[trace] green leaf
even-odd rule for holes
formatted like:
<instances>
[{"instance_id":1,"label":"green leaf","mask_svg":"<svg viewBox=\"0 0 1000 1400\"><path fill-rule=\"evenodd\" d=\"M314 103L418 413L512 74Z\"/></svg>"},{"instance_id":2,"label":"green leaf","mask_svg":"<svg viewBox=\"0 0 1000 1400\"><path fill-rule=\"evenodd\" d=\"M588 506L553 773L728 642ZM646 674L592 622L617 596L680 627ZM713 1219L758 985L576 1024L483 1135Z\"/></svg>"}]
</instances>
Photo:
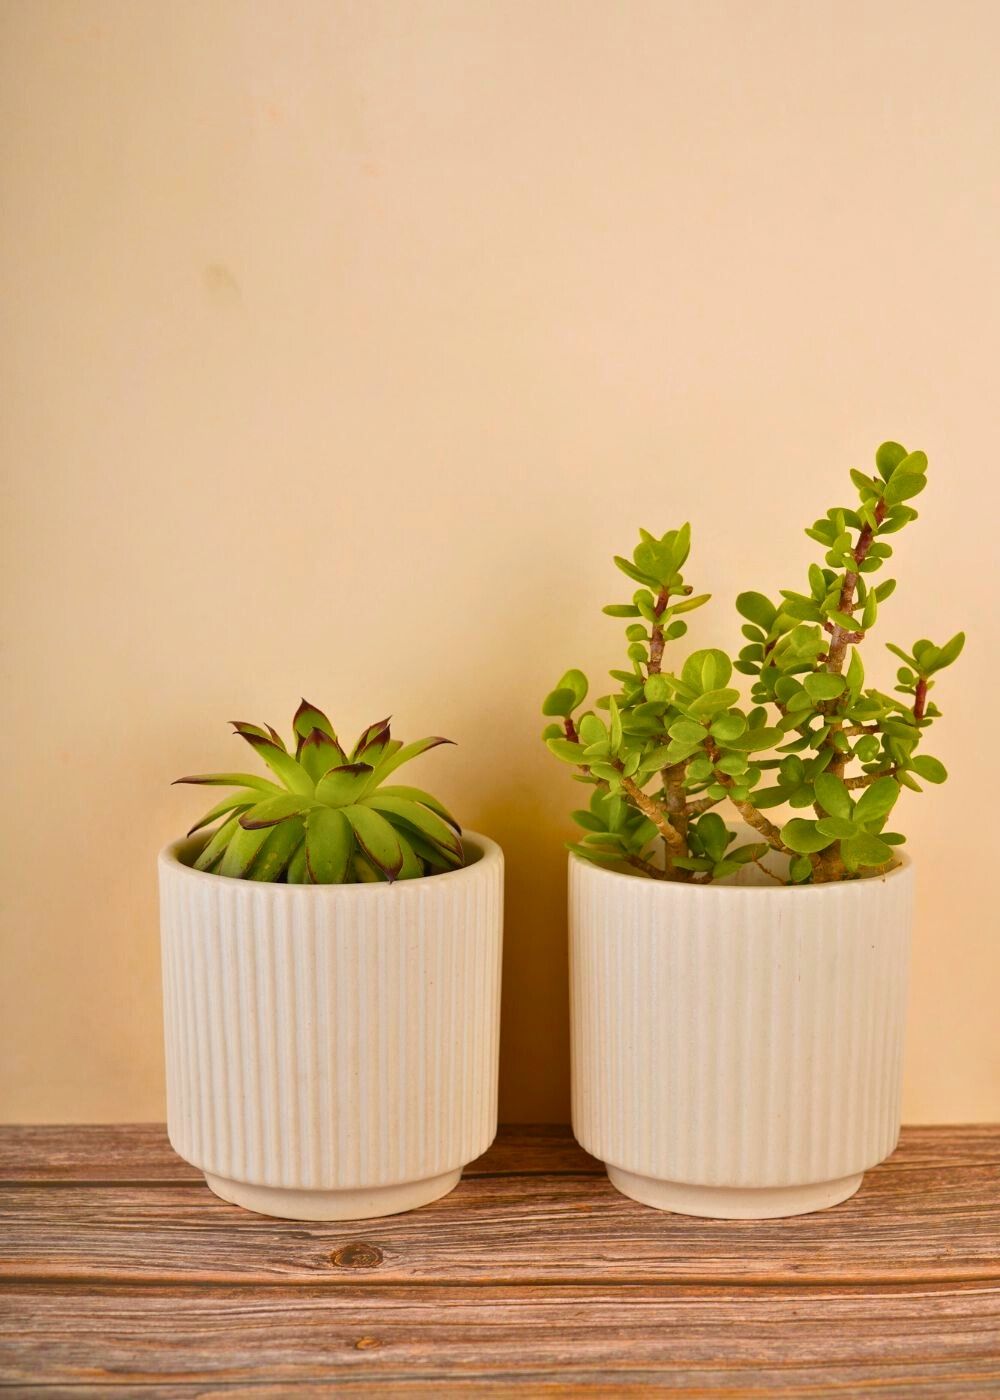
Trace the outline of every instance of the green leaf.
<instances>
[{"instance_id":1,"label":"green leaf","mask_svg":"<svg viewBox=\"0 0 1000 1400\"><path fill-rule=\"evenodd\" d=\"M930 755L917 755L911 760L910 765L917 774L927 781L936 784L942 783L946 780L948 775L944 763Z\"/></svg>"},{"instance_id":2,"label":"green leaf","mask_svg":"<svg viewBox=\"0 0 1000 1400\"><path fill-rule=\"evenodd\" d=\"M647 701L658 703L667 703L672 695L672 687L668 678L661 674L655 674L647 678L644 684L644 693Z\"/></svg>"},{"instance_id":3,"label":"green leaf","mask_svg":"<svg viewBox=\"0 0 1000 1400\"><path fill-rule=\"evenodd\" d=\"M840 840L851 838L859 832L855 823L845 818L829 816L819 819L816 824L816 829L821 835Z\"/></svg>"},{"instance_id":4,"label":"green leaf","mask_svg":"<svg viewBox=\"0 0 1000 1400\"><path fill-rule=\"evenodd\" d=\"M921 451L914 451L906 455L899 461L894 469L890 480L906 475L926 476L928 465L927 455Z\"/></svg>"},{"instance_id":5,"label":"green leaf","mask_svg":"<svg viewBox=\"0 0 1000 1400\"><path fill-rule=\"evenodd\" d=\"M370 765L363 763L352 763L337 766L329 770L315 786L315 796L317 800L330 807L341 807L356 801L367 790L374 771Z\"/></svg>"},{"instance_id":6,"label":"green leaf","mask_svg":"<svg viewBox=\"0 0 1000 1400\"><path fill-rule=\"evenodd\" d=\"M852 632L858 630L858 622L853 616L839 610L835 610L830 613L830 620L839 627L847 631Z\"/></svg>"},{"instance_id":7,"label":"green leaf","mask_svg":"<svg viewBox=\"0 0 1000 1400\"><path fill-rule=\"evenodd\" d=\"M875 461L877 469L883 480L888 481L897 465L907 456L906 449L897 442L887 441L880 445L876 452Z\"/></svg>"},{"instance_id":8,"label":"green leaf","mask_svg":"<svg viewBox=\"0 0 1000 1400\"><path fill-rule=\"evenodd\" d=\"M609 739L611 750L616 753L621 746L623 737L621 717L617 703L613 695L609 701L609 714L610 718L609 733Z\"/></svg>"},{"instance_id":9,"label":"green leaf","mask_svg":"<svg viewBox=\"0 0 1000 1400\"><path fill-rule=\"evenodd\" d=\"M310 883L306 860L305 842L304 837L288 862L285 876L287 884L306 884Z\"/></svg>"},{"instance_id":10,"label":"green leaf","mask_svg":"<svg viewBox=\"0 0 1000 1400\"><path fill-rule=\"evenodd\" d=\"M686 522L675 532L670 532L664 537L664 541L669 543L672 567L675 572L681 569L688 557L690 550L691 524ZM673 533L672 541L670 537Z\"/></svg>"},{"instance_id":11,"label":"green leaf","mask_svg":"<svg viewBox=\"0 0 1000 1400\"><path fill-rule=\"evenodd\" d=\"M848 790L842 779L833 774L822 772L816 778L813 785L816 798L826 813L833 817L847 819L851 817L853 809L853 803Z\"/></svg>"},{"instance_id":12,"label":"green leaf","mask_svg":"<svg viewBox=\"0 0 1000 1400\"><path fill-rule=\"evenodd\" d=\"M449 825L437 815L414 801L385 794L384 791L377 791L362 800L362 805L370 808L387 817L397 819L393 824L402 823L459 858L463 856L462 842Z\"/></svg>"},{"instance_id":13,"label":"green leaf","mask_svg":"<svg viewBox=\"0 0 1000 1400\"><path fill-rule=\"evenodd\" d=\"M219 773L212 774L187 776L174 780L174 784L203 785L216 785L248 788L267 793L277 794L283 790L270 780L254 774L240 773Z\"/></svg>"},{"instance_id":14,"label":"green leaf","mask_svg":"<svg viewBox=\"0 0 1000 1400\"><path fill-rule=\"evenodd\" d=\"M597 743L607 743L608 735L606 727L597 715L590 713L582 717L578 725L578 729L582 742L587 746Z\"/></svg>"},{"instance_id":15,"label":"green leaf","mask_svg":"<svg viewBox=\"0 0 1000 1400\"><path fill-rule=\"evenodd\" d=\"M383 786L378 790L382 795L403 798L422 804L450 825L457 833L461 835L461 826L448 809L437 799L425 791L415 787L400 785Z\"/></svg>"},{"instance_id":16,"label":"green leaf","mask_svg":"<svg viewBox=\"0 0 1000 1400\"><path fill-rule=\"evenodd\" d=\"M797 853L807 854L821 851L832 843L832 839L823 835L817 830L817 822L800 818L793 818L781 828L781 839L789 849Z\"/></svg>"},{"instance_id":17,"label":"green leaf","mask_svg":"<svg viewBox=\"0 0 1000 1400\"><path fill-rule=\"evenodd\" d=\"M899 795L899 785L894 778L886 776L877 779L868 787L864 789L856 804L854 815L856 821L865 824L884 819L892 809Z\"/></svg>"},{"instance_id":18,"label":"green leaf","mask_svg":"<svg viewBox=\"0 0 1000 1400\"><path fill-rule=\"evenodd\" d=\"M744 716L738 713L723 714L711 724L711 734L719 743L726 744L740 737L747 730L747 722Z\"/></svg>"},{"instance_id":19,"label":"green leaf","mask_svg":"<svg viewBox=\"0 0 1000 1400\"><path fill-rule=\"evenodd\" d=\"M717 691L728 685L733 669L731 661L726 653L714 647L701 652L701 688L703 692Z\"/></svg>"},{"instance_id":20,"label":"green leaf","mask_svg":"<svg viewBox=\"0 0 1000 1400\"><path fill-rule=\"evenodd\" d=\"M632 580L647 586L656 587L658 583L657 579L645 573L630 561L620 556L614 556L614 564Z\"/></svg>"},{"instance_id":21,"label":"green leaf","mask_svg":"<svg viewBox=\"0 0 1000 1400\"><path fill-rule=\"evenodd\" d=\"M549 738L546 742L547 747L556 757L565 762L580 766L584 765L585 761L583 757L584 745L572 741L567 738Z\"/></svg>"},{"instance_id":22,"label":"green leaf","mask_svg":"<svg viewBox=\"0 0 1000 1400\"><path fill-rule=\"evenodd\" d=\"M390 882L398 876L403 864L403 855L396 833L391 825L382 815L366 806L353 805L340 809L353 828L356 839L364 854L375 867L383 872Z\"/></svg>"},{"instance_id":23,"label":"green leaf","mask_svg":"<svg viewBox=\"0 0 1000 1400\"><path fill-rule=\"evenodd\" d=\"M306 823L305 852L309 881L314 884L340 884L345 882L354 848L354 837L351 824L343 809L318 808L311 810Z\"/></svg>"},{"instance_id":24,"label":"green leaf","mask_svg":"<svg viewBox=\"0 0 1000 1400\"><path fill-rule=\"evenodd\" d=\"M810 699L817 703L833 699L842 694L846 687L847 683L842 675L823 671L816 671L804 677L803 685Z\"/></svg>"},{"instance_id":25,"label":"green leaf","mask_svg":"<svg viewBox=\"0 0 1000 1400\"><path fill-rule=\"evenodd\" d=\"M928 675L953 663L962 652L965 641L965 632L959 632L939 649L935 658L930 666L924 667Z\"/></svg>"},{"instance_id":26,"label":"green leaf","mask_svg":"<svg viewBox=\"0 0 1000 1400\"><path fill-rule=\"evenodd\" d=\"M670 608L671 614L680 614L697 608L708 602L711 598L711 594L692 595L684 598L677 602L671 603Z\"/></svg>"},{"instance_id":27,"label":"green leaf","mask_svg":"<svg viewBox=\"0 0 1000 1400\"><path fill-rule=\"evenodd\" d=\"M434 870L451 870L464 863L462 857L457 858L450 852L432 842L426 840L411 828L407 828L405 843L397 831L397 836L401 843L409 845L417 856Z\"/></svg>"},{"instance_id":28,"label":"green leaf","mask_svg":"<svg viewBox=\"0 0 1000 1400\"><path fill-rule=\"evenodd\" d=\"M575 668L567 671L558 682L557 689L567 689L573 692L574 698L574 709L584 701L588 692L588 681L583 672Z\"/></svg>"},{"instance_id":29,"label":"green leaf","mask_svg":"<svg viewBox=\"0 0 1000 1400\"><path fill-rule=\"evenodd\" d=\"M337 736L329 719L319 708L312 705L303 698L295 714L293 721L293 729L300 743L306 739L313 729L318 729L336 742Z\"/></svg>"},{"instance_id":30,"label":"green leaf","mask_svg":"<svg viewBox=\"0 0 1000 1400\"><path fill-rule=\"evenodd\" d=\"M704 857L681 856L673 858L672 864L678 868L695 872L704 872L712 869L713 863L711 859Z\"/></svg>"},{"instance_id":31,"label":"green leaf","mask_svg":"<svg viewBox=\"0 0 1000 1400\"><path fill-rule=\"evenodd\" d=\"M863 689L865 675L863 663L857 647L852 647L850 659L845 678L848 690L853 698L857 698Z\"/></svg>"},{"instance_id":32,"label":"green leaf","mask_svg":"<svg viewBox=\"0 0 1000 1400\"><path fill-rule=\"evenodd\" d=\"M727 741L727 747L747 752L758 752L773 747L782 737L782 731L775 727L763 727L754 729Z\"/></svg>"},{"instance_id":33,"label":"green leaf","mask_svg":"<svg viewBox=\"0 0 1000 1400\"><path fill-rule=\"evenodd\" d=\"M243 731L238 731L282 782L289 791L308 796L312 795L314 784L306 770L290 755L271 740Z\"/></svg>"},{"instance_id":34,"label":"green leaf","mask_svg":"<svg viewBox=\"0 0 1000 1400\"><path fill-rule=\"evenodd\" d=\"M777 615L777 611L772 603L762 593L750 591L740 593L736 600L736 607L741 616L761 627L766 633L770 631Z\"/></svg>"},{"instance_id":35,"label":"green leaf","mask_svg":"<svg viewBox=\"0 0 1000 1400\"><path fill-rule=\"evenodd\" d=\"M739 777L746 772L748 762L746 754L736 752L732 752L723 756L716 764L718 771L724 773L728 776Z\"/></svg>"},{"instance_id":36,"label":"green leaf","mask_svg":"<svg viewBox=\"0 0 1000 1400\"><path fill-rule=\"evenodd\" d=\"M792 883L803 883L811 878L812 866L807 855L796 855L789 861L789 876Z\"/></svg>"},{"instance_id":37,"label":"green leaf","mask_svg":"<svg viewBox=\"0 0 1000 1400\"><path fill-rule=\"evenodd\" d=\"M202 849L194 863L194 869L201 871L209 871L223 854L227 847L231 838L239 828L237 819L234 815L218 829Z\"/></svg>"},{"instance_id":38,"label":"green leaf","mask_svg":"<svg viewBox=\"0 0 1000 1400\"><path fill-rule=\"evenodd\" d=\"M219 874L233 878L244 878L248 873L260 849L269 835L269 829L265 828L249 831L243 829L237 824L218 868Z\"/></svg>"},{"instance_id":39,"label":"green leaf","mask_svg":"<svg viewBox=\"0 0 1000 1400\"><path fill-rule=\"evenodd\" d=\"M631 604L611 604L603 607L602 612L607 615L615 617L628 618L632 618L640 616L639 608Z\"/></svg>"},{"instance_id":40,"label":"green leaf","mask_svg":"<svg viewBox=\"0 0 1000 1400\"><path fill-rule=\"evenodd\" d=\"M238 817L240 813L260 801L260 792L244 791L234 794L230 794L217 803L197 822L188 830L187 835L191 836L227 813L232 812Z\"/></svg>"},{"instance_id":41,"label":"green leaf","mask_svg":"<svg viewBox=\"0 0 1000 1400\"><path fill-rule=\"evenodd\" d=\"M570 715L576 704L576 699L574 689L560 686L548 694L543 702L542 709L543 715L565 717Z\"/></svg>"},{"instance_id":42,"label":"green leaf","mask_svg":"<svg viewBox=\"0 0 1000 1400\"><path fill-rule=\"evenodd\" d=\"M388 718L370 724L360 735L349 757L351 762L365 761L374 768L390 743L390 722ZM392 744L392 753L402 745Z\"/></svg>"},{"instance_id":43,"label":"green leaf","mask_svg":"<svg viewBox=\"0 0 1000 1400\"><path fill-rule=\"evenodd\" d=\"M716 714L720 711L728 709L740 699L739 692L730 688L710 689L699 696L686 708L692 716L707 716Z\"/></svg>"},{"instance_id":44,"label":"green leaf","mask_svg":"<svg viewBox=\"0 0 1000 1400\"><path fill-rule=\"evenodd\" d=\"M239 823L244 830L257 830L273 826L303 814L311 804L310 799L306 799L294 794L280 794L273 797L268 797L256 804L240 816Z\"/></svg>"},{"instance_id":45,"label":"green leaf","mask_svg":"<svg viewBox=\"0 0 1000 1400\"><path fill-rule=\"evenodd\" d=\"M668 731L671 738L686 743L702 744L706 736L706 729L694 720L684 717L680 717L671 724Z\"/></svg>"},{"instance_id":46,"label":"green leaf","mask_svg":"<svg viewBox=\"0 0 1000 1400\"><path fill-rule=\"evenodd\" d=\"M423 877L426 873L423 862L413 846L409 838L411 834L408 829L406 836L397 829L396 833L403 856L403 862L397 878L403 880ZM456 865L460 865L464 862L460 857Z\"/></svg>"},{"instance_id":47,"label":"green leaf","mask_svg":"<svg viewBox=\"0 0 1000 1400\"><path fill-rule=\"evenodd\" d=\"M279 824L270 831L250 869L249 879L258 882L277 882L285 872L292 858L300 847L304 848L304 834L302 821L293 820Z\"/></svg>"},{"instance_id":48,"label":"green leaf","mask_svg":"<svg viewBox=\"0 0 1000 1400\"><path fill-rule=\"evenodd\" d=\"M888 505L898 504L919 494L924 488L927 480L921 475L907 472L901 474L898 467L884 489L884 499Z\"/></svg>"},{"instance_id":49,"label":"green leaf","mask_svg":"<svg viewBox=\"0 0 1000 1400\"><path fill-rule=\"evenodd\" d=\"M869 833L862 833L841 843L841 856L850 870L860 867L877 867L886 864L893 859L892 847L878 837Z\"/></svg>"},{"instance_id":50,"label":"green leaf","mask_svg":"<svg viewBox=\"0 0 1000 1400\"><path fill-rule=\"evenodd\" d=\"M318 727L314 727L305 738L300 737L296 758L315 783L333 766L347 762L347 757L337 741L326 732Z\"/></svg>"},{"instance_id":51,"label":"green leaf","mask_svg":"<svg viewBox=\"0 0 1000 1400\"><path fill-rule=\"evenodd\" d=\"M404 764L436 746L455 743L455 742L437 735L409 743L394 753L382 758L376 767L371 786L381 785L388 775Z\"/></svg>"}]
</instances>

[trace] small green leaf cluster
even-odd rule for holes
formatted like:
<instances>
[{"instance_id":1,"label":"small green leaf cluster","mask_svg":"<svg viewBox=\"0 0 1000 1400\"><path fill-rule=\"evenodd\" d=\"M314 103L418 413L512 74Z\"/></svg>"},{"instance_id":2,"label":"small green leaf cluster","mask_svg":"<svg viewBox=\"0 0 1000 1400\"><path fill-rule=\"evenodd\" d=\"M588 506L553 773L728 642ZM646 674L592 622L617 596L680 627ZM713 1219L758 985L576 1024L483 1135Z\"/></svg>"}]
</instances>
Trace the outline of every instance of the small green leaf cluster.
<instances>
[{"instance_id":1,"label":"small green leaf cluster","mask_svg":"<svg viewBox=\"0 0 1000 1400\"><path fill-rule=\"evenodd\" d=\"M894 552L885 539L918 518L911 502L926 486L927 456L887 441L876 452L874 473L851 471L857 501L831 509L805 532L823 547L823 559L809 566L807 590L782 590L776 603L756 590L738 594L745 643L734 662L719 648L699 649L671 670L664 663L666 648L687 630L677 614L707 602L709 594L695 595L681 573L691 548L689 525L657 537L643 530L631 560L617 556L614 563L639 586L630 603L611 603L604 612L630 620L626 630L628 668L610 672L619 689L581 712L589 687L583 672L568 670L543 704L544 715L562 722L546 726L543 736L554 755L578 769L578 779L599 789L586 813L578 853L606 861L617 857L659 878L705 881L734 873L722 818L707 810L727 798L770 847L788 858L790 882L851 878L886 868L903 836L883 829L901 786L921 791L920 781L941 782L947 775L940 760L916 750L940 712L929 697L936 673L956 660L965 641L961 632L940 647L924 638L907 651L889 644L901 664L894 695L868 685L859 648L895 587L894 579L874 580ZM782 805L815 811L813 817L791 817L778 827L764 813ZM733 673L750 678L750 706L743 706ZM655 859L662 838L663 864Z\"/></svg>"},{"instance_id":2,"label":"small green leaf cluster","mask_svg":"<svg viewBox=\"0 0 1000 1400\"><path fill-rule=\"evenodd\" d=\"M812 866L807 856L824 851L837 841L840 857L848 873L857 873L868 867L880 868L892 862L892 846L902 844L905 838L898 833L887 833L882 828L900 793L899 784L891 777L878 777L854 802L843 779L828 771L816 776L813 786L813 799L819 814L816 819L792 818L782 829L782 839L789 850L796 853L790 863L790 876L793 882L807 881L812 875Z\"/></svg>"},{"instance_id":3,"label":"small green leaf cluster","mask_svg":"<svg viewBox=\"0 0 1000 1400\"><path fill-rule=\"evenodd\" d=\"M233 721L234 730L259 754L277 781L250 773L232 772L183 777L177 783L231 787L235 790L216 804L189 830L189 836L218 822L193 864L199 870L252 881L297 884L374 883L416 878L463 866L464 856L459 825L438 799L415 787L386 784L386 779L405 763L434 746L452 742L435 736L406 745L392 738L388 718L367 727L348 754L325 713L303 699L293 719L294 754L273 728Z\"/></svg>"},{"instance_id":4,"label":"small green leaf cluster","mask_svg":"<svg viewBox=\"0 0 1000 1400\"><path fill-rule=\"evenodd\" d=\"M752 862L757 862L768 853L768 843L748 843L730 850L730 846L737 839L735 833L728 830L722 818L716 812L708 811L688 826L688 839L692 855L675 857L674 864L679 868L704 874L708 879L719 880L735 874L744 866Z\"/></svg>"}]
</instances>

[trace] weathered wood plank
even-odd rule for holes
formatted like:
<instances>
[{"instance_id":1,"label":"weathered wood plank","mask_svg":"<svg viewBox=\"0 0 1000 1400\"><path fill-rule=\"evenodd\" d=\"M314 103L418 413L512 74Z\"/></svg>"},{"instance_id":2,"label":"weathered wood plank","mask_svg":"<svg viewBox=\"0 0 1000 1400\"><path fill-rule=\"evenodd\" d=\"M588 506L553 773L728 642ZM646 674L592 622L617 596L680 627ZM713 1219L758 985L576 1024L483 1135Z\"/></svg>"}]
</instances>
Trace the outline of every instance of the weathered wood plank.
<instances>
[{"instance_id":1,"label":"weathered wood plank","mask_svg":"<svg viewBox=\"0 0 1000 1400\"><path fill-rule=\"evenodd\" d=\"M1000 1291L965 1288L891 1290L870 1294L828 1288L717 1289L502 1289L408 1288L350 1289L334 1294L318 1288L228 1289L66 1289L53 1286L5 1289L0 1294L0 1374L8 1384L135 1386L154 1384L179 1386L291 1385L319 1380L364 1385L385 1394L429 1384L590 1387L657 1386L679 1393L814 1392L821 1389L858 1394L995 1395L1000 1387Z\"/></svg>"},{"instance_id":2,"label":"weathered wood plank","mask_svg":"<svg viewBox=\"0 0 1000 1400\"><path fill-rule=\"evenodd\" d=\"M0 1182L155 1182L202 1181L201 1173L172 1151L163 1124L128 1124L124 1125L32 1126L0 1126ZM603 1174L604 1167L580 1148L567 1125L512 1125L502 1127L492 1148L465 1169L467 1175L496 1174Z\"/></svg>"},{"instance_id":3,"label":"weathered wood plank","mask_svg":"<svg viewBox=\"0 0 1000 1400\"><path fill-rule=\"evenodd\" d=\"M410 1214L347 1225L273 1221L225 1204L197 1183L152 1185L26 1185L0 1188L0 1277L22 1279L147 1280L260 1284L299 1282L341 1286L347 1281L447 1283L726 1281L756 1283L780 1280L858 1282L1000 1278L1000 1177L995 1167L875 1168L857 1196L830 1211L790 1220L754 1222L696 1220L652 1211L617 1194L604 1177L488 1176L468 1179L442 1201Z\"/></svg>"},{"instance_id":4,"label":"weathered wood plank","mask_svg":"<svg viewBox=\"0 0 1000 1400\"><path fill-rule=\"evenodd\" d=\"M201 1180L201 1173L172 1152L163 1124L0 1126L0 1181L140 1182ZM567 1125L504 1125L491 1149L465 1170L468 1175L512 1173L553 1175L563 1173L602 1175L604 1166L578 1147ZM904 1127L900 1145L888 1164L895 1170L927 1166L1000 1165L1000 1125L919 1125Z\"/></svg>"}]
</instances>

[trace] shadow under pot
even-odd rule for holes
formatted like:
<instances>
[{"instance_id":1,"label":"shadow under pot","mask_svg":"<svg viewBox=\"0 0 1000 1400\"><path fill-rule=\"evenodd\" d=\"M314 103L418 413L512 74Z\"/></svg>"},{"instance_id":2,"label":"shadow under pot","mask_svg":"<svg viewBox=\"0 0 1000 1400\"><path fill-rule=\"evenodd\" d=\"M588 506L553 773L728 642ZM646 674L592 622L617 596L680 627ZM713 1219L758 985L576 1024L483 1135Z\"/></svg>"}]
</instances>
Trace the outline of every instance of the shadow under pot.
<instances>
[{"instance_id":1,"label":"shadow under pot","mask_svg":"<svg viewBox=\"0 0 1000 1400\"><path fill-rule=\"evenodd\" d=\"M489 838L466 832L466 865L459 870L396 883L312 886L258 883L194 871L198 839L171 844L159 857L169 1139L178 1154L204 1172L208 1187L229 1202L269 1215L302 1220L353 1220L399 1213L436 1200L457 1186L464 1166L486 1150L496 1133L504 856Z\"/></svg>"},{"instance_id":2,"label":"shadow under pot","mask_svg":"<svg viewBox=\"0 0 1000 1400\"><path fill-rule=\"evenodd\" d=\"M836 1205L858 1191L864 1172L892 1152L899 1136L903 1040L910 947L913 871L905 855L888 875L808 887L777 886L753 866L740 873L767 883L698 886L649 879L598 866L572 855L569 868L573 1124L580 1145L605 1163L611 1183L625 1195L659 1209L712 1218L757 1219L798 1215Z\"/></svg>"}]
</instances>

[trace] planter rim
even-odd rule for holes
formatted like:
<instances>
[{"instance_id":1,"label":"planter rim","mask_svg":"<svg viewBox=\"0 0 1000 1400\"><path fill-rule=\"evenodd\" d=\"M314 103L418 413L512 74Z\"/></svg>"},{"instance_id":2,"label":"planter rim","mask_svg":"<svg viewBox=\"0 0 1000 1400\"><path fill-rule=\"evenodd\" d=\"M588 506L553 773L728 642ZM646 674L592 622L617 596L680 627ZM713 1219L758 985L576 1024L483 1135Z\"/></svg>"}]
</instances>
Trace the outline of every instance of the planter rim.
<instances>
[{"instance_id":1,"label":"planter rim","mask_svg":"<svg viewBox=\"0 0 1000 1400\"><path fill-rule=\"evenodd\" d=\"M868 885L883 884L912 872L913 860L901 850L897 857L897 864L886 873L852 880L826 882L820 885L778 885L774 883L756 885L720 884L694 885L688 882L656 880L639 874L634 875L598 865L579 856L574 852L569 853L569 866L584 868L596 878L628 883L632 887L638 884L650 887L654 890L667 892L694 891L699 899L709 897L730 898L748 895L755 897L766 894L781 898L815 898L824 891L843 889L862 889Z\"/></svg>"},{"instance_id":2,"label":"planter rim","mask_svg":"<svg viewBox=\"0 0 1000 1400\"><path fill-rule=\"evenodd\" d=\"M457 869L405 881L315 885L303 884L290 885L278 882L259 882L196 870L181 858L182 852L188 851L199 842L199 835L187 836L170 842L159 852L158 863L161 870L176 869L182 871L184 876L199 881L210 881L214 885L275 892L306 891L310 899L334 892L341 898L359 898L372 897L372 893L384 893L409 887L424 888L429 886L433 888L470 878L475 870L502 862L502 849L492 839L465 827L462 832L463 845L478 852L478 859Z\"/></svg>"}]
</instances>

